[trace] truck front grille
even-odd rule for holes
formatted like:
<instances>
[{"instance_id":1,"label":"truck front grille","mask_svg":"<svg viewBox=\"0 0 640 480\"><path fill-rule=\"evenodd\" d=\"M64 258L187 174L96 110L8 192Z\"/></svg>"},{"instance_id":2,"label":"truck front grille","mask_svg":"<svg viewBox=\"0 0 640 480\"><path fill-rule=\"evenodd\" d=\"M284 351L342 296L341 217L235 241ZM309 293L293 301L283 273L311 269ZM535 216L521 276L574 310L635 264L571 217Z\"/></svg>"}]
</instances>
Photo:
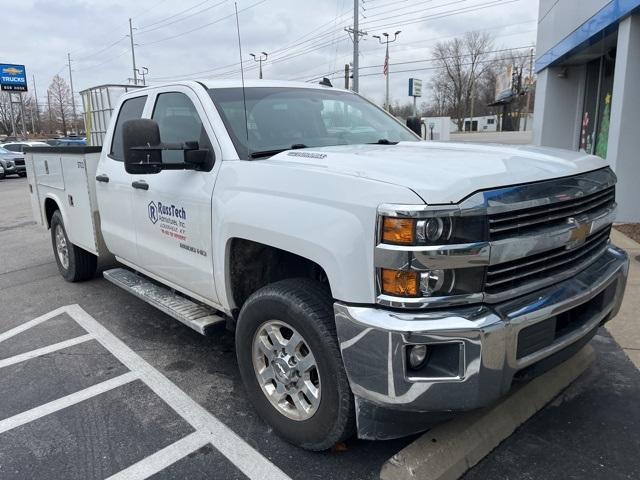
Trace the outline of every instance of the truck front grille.
<instances>
[{"instance_id":1,"label":"truck front grille","mask_svg":"<svg viewBox=\"0 0 640 480\"><path fill-rule=\"evenodd\" d=\"M548 228L553 226L566 224L569 218L591 213L615 205L615 187L611 186L605 189L577 198L539 206L501 213L496 213L489 215L489 230L490 240L498 240L528 234L542 227Z\"/></svg>"},{"instance_id":2,"label":"truck front grille","mask_svg":"<svg viewBox=\"0 0 640 480\"><path fill-rule=\"evenodd\" d=\"M25 164L25 160L23 159L14 159L14 162L16 166L24 166Z\"/></svg>"},{"instance_id":3,"label":"truck front grille","mask_svg":"<svg viewBox=\"0 0 640 480\"><path fill-rule=\"evenodd\" d=\"M488 266L485 288L485 293L496 294L518 288L534 281L552 277L570 268L579 270L585 268L602 254L608 245L611 227L607 226L603 229L588 236L584 243L574 248L569 249L565 246L557 248L519 259L494 265Z\"/></svg>"}]
</instances>

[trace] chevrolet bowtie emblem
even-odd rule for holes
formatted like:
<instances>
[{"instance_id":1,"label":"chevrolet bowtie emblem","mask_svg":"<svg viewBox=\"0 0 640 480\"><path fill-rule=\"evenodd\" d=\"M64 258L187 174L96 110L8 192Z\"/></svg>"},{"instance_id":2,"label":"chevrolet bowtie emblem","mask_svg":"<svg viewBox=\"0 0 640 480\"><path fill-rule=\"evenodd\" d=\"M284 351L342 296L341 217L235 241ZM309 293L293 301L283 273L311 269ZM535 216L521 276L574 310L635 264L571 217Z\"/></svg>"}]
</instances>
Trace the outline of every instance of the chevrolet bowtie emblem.
<instances>
[{"instance_id":1,"label":"chevrolet bowtie emblem","mask_svg":"<svg viewBox=\"0 0 640 480\"><path fill-rule=\"evenodd\" d=\"M592 222L579 223L578 220L573 217L567 218L567 222L570 226L574 226L570 233L569 242L567 246L569 248L575 247L584 243L587 237L591 233Z\"/></svg>"}]
</instances>

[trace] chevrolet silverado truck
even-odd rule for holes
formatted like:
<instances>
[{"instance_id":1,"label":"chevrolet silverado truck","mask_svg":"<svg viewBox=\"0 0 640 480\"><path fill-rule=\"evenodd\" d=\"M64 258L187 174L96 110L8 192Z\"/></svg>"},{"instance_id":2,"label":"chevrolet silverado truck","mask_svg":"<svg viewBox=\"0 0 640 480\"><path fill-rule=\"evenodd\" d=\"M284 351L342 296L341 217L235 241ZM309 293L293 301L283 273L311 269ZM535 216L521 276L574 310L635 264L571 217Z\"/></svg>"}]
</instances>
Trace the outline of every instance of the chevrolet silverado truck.
<instances>
[{"instance_id":1,"label":"chevrolet silverado truck","mask_svg":"<svg viewBox=\"0 0 640 480\"><path fill-rule=\"evenodd\" d=\"M420 431L452 415L489 405L514 386L569 358L618 312L626 283L629 258L609 241L615 211L615 175L602 158L582 153L535 147L425 142L390 115L355 93L325 86L263 80L242 85L235 81L188 81L133 90L122 96L113 114L102 147L43 147L28 151L28 181L35 218L50 230L54 254L63 279L74 282L93 278L98 264L117 260L116 268L101 268L104 277L202 334L216 334L218 324L234 330L237 362L248 396L258 413L282 438L309 450L324 450L354 434L366 439L388 439Z\"/></svg>"}]
</instances>

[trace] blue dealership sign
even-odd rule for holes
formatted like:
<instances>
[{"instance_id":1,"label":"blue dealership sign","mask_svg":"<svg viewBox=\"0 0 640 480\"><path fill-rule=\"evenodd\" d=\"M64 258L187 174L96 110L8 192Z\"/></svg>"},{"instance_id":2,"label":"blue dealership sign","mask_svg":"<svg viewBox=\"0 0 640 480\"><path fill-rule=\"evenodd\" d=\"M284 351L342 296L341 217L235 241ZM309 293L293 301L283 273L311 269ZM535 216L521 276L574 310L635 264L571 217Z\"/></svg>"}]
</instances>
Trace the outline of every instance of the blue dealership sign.
<instances>
[{"instance_id":1,"label":"blue dealership sign","mask_svg":"<svg viewBox=\"0 0 640 480\"><path fill-rule=\"evenodd\" d=\"M6 91L27 92L27 84L26 73L24 65L4 64L0 64L0 86L1 90Z\"/></svg>"}]
</instances>

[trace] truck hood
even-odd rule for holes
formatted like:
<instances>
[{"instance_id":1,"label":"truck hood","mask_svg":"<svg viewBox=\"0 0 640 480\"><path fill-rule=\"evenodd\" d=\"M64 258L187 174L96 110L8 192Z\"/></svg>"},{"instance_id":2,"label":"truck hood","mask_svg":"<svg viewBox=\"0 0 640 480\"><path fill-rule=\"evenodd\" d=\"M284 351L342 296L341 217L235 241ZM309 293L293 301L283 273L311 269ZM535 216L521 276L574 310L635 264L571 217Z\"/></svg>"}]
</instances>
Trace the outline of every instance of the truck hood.
<instances>
[{"instance_id":1,"label":"truck hood","mask_svg":"<svg viewBox=\"0 0 640 480\"><path fill-rule=\"evenodd\" d=\"M529 146L508 146L493 144L452 143L438 142L402 142L396 145L351 145L314 148L286 151L262 161L295 168L312 169L327 169L338 174L360 177L407 187L414 191L428 204L440 204L457 203L476 191L573 175L605 167L607 163L601 158L583 153L550 148Z\"/></svg>"}]
</instances>

